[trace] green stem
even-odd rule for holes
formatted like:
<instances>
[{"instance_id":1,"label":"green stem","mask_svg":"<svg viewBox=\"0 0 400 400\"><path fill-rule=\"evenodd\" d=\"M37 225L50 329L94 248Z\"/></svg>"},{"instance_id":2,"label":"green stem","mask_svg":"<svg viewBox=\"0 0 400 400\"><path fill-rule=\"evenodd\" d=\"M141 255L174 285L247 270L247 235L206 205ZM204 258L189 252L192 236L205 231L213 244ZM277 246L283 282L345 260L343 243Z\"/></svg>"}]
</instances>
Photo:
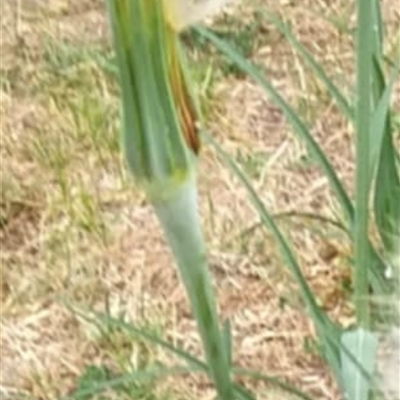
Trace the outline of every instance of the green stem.
<instances>
[{"instance_id":1,"label":"green stem","mask_svg":"<svg viewBox=\"0 0 400 400\"><path fill-rule=\"evenodd\" d=\"M368 284L367 272L370 253L368 243L369 189L370 185L369 166L369 149L371 101L372 44L372 0L357 0L357 19L358 23L357 38L357 97L356 125L357 129L356 136L356 181L355 185L356 191L355 230L355 267L354 271L355 303L358 323L366 329L369 325Z\"/></svg>"},{"instance_id":2,"label":"green stem","mask_svg":"<svg viewBox=\"0 0 400 400\"><path fill-rule=\"evenodd\" d=\"M197 190L194 177L192 177L180 187L174 197L166 201L154 204L155 211L164 230L169 244L176 259L182 281L188 294L203 344L210 372L221 400L233 400L233 389L231 381L230 372L226 350L223 344L221 332L219 327L215 297L206 257L206 251L202 234L200 220L197 208Z\"/></svg>"}]
</instances>

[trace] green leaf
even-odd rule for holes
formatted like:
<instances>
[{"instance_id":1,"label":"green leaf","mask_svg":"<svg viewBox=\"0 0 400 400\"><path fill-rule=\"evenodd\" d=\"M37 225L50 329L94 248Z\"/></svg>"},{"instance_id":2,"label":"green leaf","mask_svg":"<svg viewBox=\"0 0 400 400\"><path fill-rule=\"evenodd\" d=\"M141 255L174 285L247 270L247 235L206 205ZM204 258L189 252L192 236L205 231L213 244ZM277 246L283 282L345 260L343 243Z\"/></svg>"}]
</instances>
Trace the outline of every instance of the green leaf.
<instances>
[{"instance_id":1,"label":"green leaf","mask_svg":"<svg viewBox=\"0 0 400 400\"><path fill-rule=\"evenodd\" d=\"M255 396L249 391L242 386L238 385L239 384L234 384L235 399L238 400L257 400Z\"/></svg>"},{"instance_id":2,"label":"green leaf","mask_svg":"<svg viewBox=\"0 0 400 400\"><path fill-rule=\"evenodd\" d=\"M399 171L397 163L397 152L393 142L393 125L391 120L390 105L390 99L394 85L398 78L399 72L399 65L394 69L390 81L386 86L383 72L380 64L375 62L375 74L376 86L378 86L382 94L376 109L373 115L371 124L376 136L371 149L371 161L374 167L377 163L377 170L374 197L374 210L376 223L387 254L398 268L400 264L400 207L399 203L400 193L400 182Z\"/></svg>"},{"instance_id":3,"label":"green leaf","mask_svg":"<svg viewBox=\"0 0 400 400\"><path fill-rule=\"evenodd\" d=\"M165 349L165 350L173 352L177 356L185 360L188 364L208 372L208 366L201 360L193 356L181 348L177 347L155 335L143 329L138 328L133 325L122 320L103 313L93 312L76 307L69 304L65 303L68 308L74 313L86 321L95 325L102 331L106 328L107 330L114 329L120 329L128 333L133 337L139 337Z\"/></svg>"},{"instance_id":4,"label":"green leaf","mask_svg":"<svg viewBox=\"0 0 400 400\"><path fill-rule=\"evenodd\" d=\"M354 217L354 207L342 184L332 166L304 123L291 107L286 102L263 75L261 71L229 45L207 29L202 27L195 27L196 31L211 42L223 53L232 60L267 92L272 100L278 105L283 112L296 133L307 145L311 154L313 155L328 178L332 188L337 197L349 226L347 229L353 233ZM369 246L368 253L374 257L368 265L368 278L376 294L379 295L387 294L390 290L388 283L384 276L385 266L381 261L370 243L368 243Z\"/></svg>"},{"instance_id":5,"label":"green leaf","mask_svg":"<svg viewBox=\"0 0 400 400\"><path fill-rule=\"evenodd\" d=\"M224 322L222 334L223 336L223 341L225 348L226 353L227 355L228 365L231 369L232 363L232 341L231 328L231 324L229 319L228 319Z\"/></svg>"},{"instance_id":6,"label":"green leaf","mask_svg":"<svg viewBox=\"0 0 400 400\"><path fill-rule=\"evenodd\" d=\"M174 346L168 342L151 333L147 332L143 329L136 328L131 324L125 322L121 320L105 315L97 314L98 321L102 321L109 326L120 328L131 334L131 335L138 336L146 340L167 350L173 352L177 356L185 360L188 364L198 368L206 372L208 371L208 367L206 363L195 357L181 348Z\"/></svg>"},{"instance_id":7,"label":"green leaf","mask_svg":"<svg viewBox=\"0 0 400 400\"><path fill-rule=\"evenodd\" d=\"M269 214L264 204L251 184L244 173L235 162L217 143L209 134L203 132L204 137L215 149L220 157L243 185L246 189L251 202L258 213L261 221L267 229L271 232L279 246L282 257L299 285L301 293L310 315L316 327L318 334L325 356L338 380L340 380L340 362L338 349L340 346L340 341L339 328L324 313L317 304L315 297L304 276L288 241L283 235L271 216Z\"/></svg>"},{"instance_id":8,"label":"green leaf","mask_svg":"<svg viewBox=\"0 0 400 400\"><path fill-rule=\"evenodd\" d=\"M390 101L394 85L398 79L399 71L398 67L394 69L392 76L388 84L385 85L384 75L380 64L375 59L374 66L374 73L376 85L376 90L379 94L379 98L371 118L370 147L370 176L372 177L377 165L378 159L381 153L382 143L384 137L388 129L391 129L390 121L388 121L390 110Z\"/></svg>"},{"instance_id":9,"label":"green leaf","mask_svg":"<svg viewBox=\"0 0 400 400\"><path fill-rule=\"evenodd\" d=\"M318 63L312 55L297 39L290 30L289 26L277 18L267 16L266 18L279 30L292 45L295 49L304 59L312 69L315 74L325 85L328 91L343 113L350 121L354 121L354 110L349 101L345 97L339 89L328 76L321 64Z\"/></svg>"},{"instance_id":10,"label":"green leaf","mask_svg":"<svg viewBox=\"0 0 400 400\"><path fill-rule=\"evenodd\" d=\"M115 52L121 91L122 121L122 134L121 141L127 163L134 178L142 184L148 196L157 200L174 191L175 181L194 169L194 154L186 137L189 133L185 129L179 108L186 107L189 111L185 114L189 120L195 119L194 103L188 94L182 58L183 54L179 50L179 39L177 34L167 26L163 17L163 8L158 0L139 0L132 2L126 1L106 0Z\"/></svg>"},{"instance_id":11,"label":"green leaf","mask_svg":"<svg viewBox=\"0 0 400 400\"><path fill-rule=\"evenodd\" d=\"M195 27L199 33L210 41L224 54L238 65L238 67L246 73L263 88L282 111L293 128L295 133L305 142L311 154L317 161L329 180L331 184L332 189L335 193L341 205L347 221L352 221L354 212L351 201L335 171L328 159L312 136L306 125L303 121L277 91L269 81L264 77L262 72L233 48L224 41L220 39L214 34L205 28L201 27Z\"/></svg>"},{"instance_id":12,"label":"green leaf","mask_svg":"<svg viewBox=\"0 0 400 400\"><path fill-rule=\"evenodd\" d=\"M358 328L357 330L345 332L342 335L341 340L343 347L347 352L341 350L342 376L346 397L350 400L367 400L371 386L371 377L374 371L378 341L375 335L371 332ZM365 372L361 372L360 364ZM355 359L350 358L349 355L350 354Z\"/></svg>"},{"instance_id":13,"label":"green leaf","mask_svg":"<svg viewBox=\"0 0 400 400\"><path fill-rule=\"evenodd\" d=\"M128 384L137 383L167 377L171 375L182 375L201 371L192 367L158 367L152 369L139 371L135 371L131 373L124 374L115 378L103 379L95 381L92 381L88 384L80 387L70 395L63 398L62 400L88 400L93 396L101 393L107 390L116 390L114 391L122 390Z\"/></svg>"},{"instance_id":14,"label":"green leaf","mask_svg":"<svg viewBox=\"0 0 400 400\"><path fill-rule=\"evenodd\" d=\"M376 181L374 191L374 206L375 220L383 243L386 251L386 254L397 267L400 265L400 206L398 205L400 196L400 182L397 160L398 155L393 143L393 125L391 120L390 105L390 100L394 85L398 78L399 74L400 66L396 65L392 72L392 76L388 84L386 84L383 70L381 64L378 59L374 57L373 81L374 97L376 105L371 121L371 142L370 161L371 173L377 166ZM381 39L376 38L376 46L379 47Z\"/></svg>"},{"instance_id":15,"label":"green leaf","mask_svg":"<svg viewBox=\"0 0 400 400\"><path fill-rule=\"evenodd\" d=\"M144 330L137 328L131 324L117 318L112 317L106 314L89 312L66 303L66 306L73 312L89 322L98 325L100 329L104 329L104 325L107 329L116 328L121 329L127 332L134 337L139 337L148 341L172 353L186 361L189 365L186 369L183 367L175 367L158 369L143 371L142 375L137 375L127 374L111 380L111 386L104 385L98 390L101 390L125 383L136 377L140 379L154 378L168 376L168 371L172 374L198 373L201 372L207 373L208 369L207 365L201 360L192 355L181 348L177 347L155 335ZM250 377L254 379L262 380L278 387L290 393L295 394L300 398L306 400L313 400L293 386L282 381L278 378L266 375L259 372L238 368L233 368L233 374L239 376ZM255 397L247 390L238 384L234 384L235 398L239 400L255 400ZM83 396L94 392L83 392ZM65 398L65 400L69 400L71 398Z\"/></svg>"},{"instance_id":16,"label":"green leaf","mask_svg":"<svg viewBox=\"0 0 400 400\"><path fill-rule=\"evenodd\" d=\"M86 368L83 374L79 378L77 384L77 388L74 392L74 396L78 395L82 400L86 400L90 399L91 395L96 391L98 386L104 384L104 382L111 380L112 375L110 370L104 366L100 366L90 365L86 367Z\"/></svg>"},{"instance_id":17,"label":"green leaf","mask_svg":"<svg viewBox=\"0 0 400 400\"><path fill-rule=\"evenodd\" d=\"M251 378L253 379L262 381L266 383L271 384L278 387L283 390L296 396L297 398L305 400L313 400L312 398L294 386L287 383L280 379L275 377L269 376L258 371L248 369L240 368L235 368L233 372L237 375Z\"/></svg>"}]
</instances>

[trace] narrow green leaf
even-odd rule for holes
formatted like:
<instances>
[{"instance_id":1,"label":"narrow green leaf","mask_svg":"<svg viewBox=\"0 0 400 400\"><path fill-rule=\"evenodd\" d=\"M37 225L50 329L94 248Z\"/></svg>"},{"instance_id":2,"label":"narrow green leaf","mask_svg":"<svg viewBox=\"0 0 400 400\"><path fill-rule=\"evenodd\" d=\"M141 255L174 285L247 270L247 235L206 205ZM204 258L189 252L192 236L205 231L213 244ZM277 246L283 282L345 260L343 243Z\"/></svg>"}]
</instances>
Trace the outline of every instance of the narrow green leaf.
<instances>
[{"instance_id":1,"label":"narrow green leaf","mask_svg":"<svg viewBox=\"0 0 400 400\"><path fill-rule=\"evenodd\" d=\"M392 134L393 130L390 111L390 99L394 85L398 78L399 72L399 65L397 65L393 72L389 83L385 84L384 74L379 63L376 61L374 65L375 86L375 90L382 93L375 111L372 117L371 152L371 163L373 168L378 163L374 195L374 210L376 223L387 254L396 268L400 265L400 207L399 203L400 193L400 183L399 170L396 159L397 157L397 152L394 146Z\"/></svg>"},{"instance_id":2,"label":"narrow green leaf","mask_svg":"<svg viewBox=\"0 0 400 400\"><path fill-rule=\"evenodd\" d=\"M368 233L369 229L369 208L370 172L369 165L370 143L370 117L372 102L371 84L373 64L372 47L372 0L357 0L357 94L356 117L356 162L355 197L354 243L355 265L353 273L355 305L358 324L367 329L369 325L370 313L368 299L368 283L367 268L370 263Z\"/></svg>"},{"instance_id":3,"label":"narrow green leaf","mask_svg":"<svg viewBox=\"0 0 400 400\"><path fill-rule=\"evenodd\" d=\"M323 83L324 83L328 91L343 113L350 121L354 122L354 111L350 103L330 78L329 78L321 64L317 62L313 56L297 39L290 30L289 26L279 19L275 17L266 16L267 20L271 22L285 37L292 45L295 49L304 59Z\"/></svg>"},{"instance_id":4,"label":"narrow green leaf","mask_svg":"<svg viewBox=\"0 0 400 400\"><path fill-rule=\"evenodd\" d=\"M381 150L383 138L386 133L387 129L391 129L391 125L388 121L390 109L390 101L394 86L399 76L399 67L395 68L392 74L392 76L387 86L385 83L383 72L379 63L375 59L374 64L374 75L377 88L376 89L380 96L377 102L376 107L371 117L370 148L370 172L371 180L377 166L378 158L381 153Z\"/></svg>"},{"instance_id":5,"label":"narrow green leaf","mask_svg":"<svg viewBox=\"0 0 400 400\"><path fill-rule=\"evenodd\" d=\"M325 173L329 179L333 189L337 195L347 220L352 228L349 228L353 231L352 227L354 220L354 209L352 204L333 168L318 145L312 137L306 126L279 94L263 76L261 72L250 62L245 59L227 44L212 33L203 28L196 28L198 32L209 40L219 49L229 57L236 62L239 67L256 81L269 93L271 97L287 116L288 120L292 125L296 133L306 142ZM368 266L369 271L368 276L371 284L378 295L385 294L389 291L388 284L384 277L385 265L375 256ZM372 254L376 254L369 242L369 247L368 252Z\"/></svg>"},{"instance_id":6,"label":"narrow green leaf","mask_svg":"<svg viewBox=\"0 0 400 400\"><path fill-rule=\"evenodd\" d=\"M231 328L231 324L229 319L226 319L223 325L223 329L222 333L223 335L223 340L228 361L228 365L230 369L232 365L232 341Z\"/></svg>"},{"instance_id":7,"label":"narrow green leaf","mask_svg":"<svg viewBox=\"0 0 400 400\"><path fill-rule=\"evenodd\" d=\"M263 75L260 70L247 60L233 48L224 41L220 39L216 35L205 28L201 27L196 27L196 31L211 42L223 53L228 57L244 72L255 81L268 93L270 97L280 108L297 134L306 144L311 154L316 160L330 181L332 189L335 193L342 207L345 216L348 222L353 221L354 210L351 201L344 188L334 169L303 121Z\"/></svg>"},{"instance_id":8,"label":"narrow green leaf","mask_svg":"<svg viewBox=\"0 0 400 400\"><path fill-rule=\"evenodd\" d=\"M332 166L312 136L304 123L273 87L267 79L265 79L261 71L229 45L213 33L205 28L201 27L195 27L196 32L214 44L219 50L236 63L239 68L253 79L269 94L271 99L279 106L292 126L294 130L307 145L313 155L328 178L341 206L350 231L354 234L354 207L351 201ZM384 276L385 266L378 257L375 257L376 253L371 244L369 243L368 253L373 255L374 257L368 265L368 278L376 294L381 295L388 293L390 290L388 283Z\"/></svg>"},{"instance_id":9,"label":"narrow green leaf","mask_svg":"<svg viewBox=\"0 0 400 400\"><path fill-rule=\"evenodd\" d=\"M180 358L184 359L188 364L201 369L207 372L208 368L207 364L203 361L193 356L181 348L177 347L155 335L137 327L118 318L113 317L107 314L89 311L71 305L66 302L66 305L72 312L88 322L97 325L102 332L105 326L107 330L113 329L120 329L128 333L132 336L144 339L173 353Z\"/></svg>"},{"instance_id":10,"label":"narrow green leaf","mask_svg":"<svg viewBox=\"0 0 400 400\"><path fill-rule=\"evenodd\" d=\"M64 400L87 400L93 396L101 393L107 390L118 390L125 385L135 383L135 384L151 380L158 379L174 375L183 375L202 371L201 369L193 367L166 367L164 368L159 367L151 369L131 372L117 377L96 382L85 388L79 389L72 394L61 399Z\"/></svg>"},{"instance_id":11,"label":"narrow green leaf","mask_svg":"<svg viewBox=\"0 0 400 400\"><path fill-rule=\"evenodd\" d=\"M344 384L342 380L342 370L340 354L347 354L352 361L352 354L348 354L348 350L344 348L341 342L341 329L326 316L316 303L315 298L305 279L297 262L295 256L288 243L273 220L269 215L262 201L243 172L227 153L226 153L209 134L203 132L206 141L210 143L214 147L218 154L247 190L250 199L258 213L262 222L271 232L280 246L281 253L288 266L300 287L303 298L307 306L307 309L315 324L322 348L324 356L331 368L337 380L340 387L344 390ZM364 372L360 365L360 373L363 374Z\"/></svg>"},{"instance_id":12,"label":"narrow green leaf","mask_svg":"<svg viewBox=\"0 0 400 400\"><path fill-rule=\"evenodd\" d=\"M375 186L374 201L374 208L375 220L383 243L386 251L397 270L400 266L400 182L399 169L396 162L396 153L391 132L391 125L389 115L387 115L385 130L381 149Z\"/></svg>"},{"instance_id":13,"label":"narrow green leaf","mask_svg":"<svg viewBox=\"0 0 400 400\"><path fill-rule=\"evenodd\" d=\"M367 400L371 386L371 379L375 366L377 346L378 341L375 335L371 332L360 328L353 331L344 332L341 338L342 345L364 369L368 376L362 373L359 366L352 360L346 352L341 351L342 373L346 397L351 400Z\"/></svg>"},{"instance_id":14,"label":"narrow green leaf","mask_svg":"<svg viewBox=\"0 0 400 400\"><path fill-rule=\"evenodd\" d=\"M312 213L297 211L290 211L286 212L282 212L273 214L274 219L295 218L307 220L325 224L337 229L341 231L350 236L351 234L347 228L341 221L326 217L325 216Z\"/></svg>"},{"instance_id":15,"label":"narrow green leaf","mask_svg":"<svg viewBox=\"0 0 400 400\"><path fill-rule=\"evenodd\" d=\"M235 368L233 372L235 375L247 377L253 379L262 381L266 383L271 384L282 389L287 392L292 394L296 396L297 398L305 400L313 400L312 398L294 386L287 383L280 379L275 377L269 376L258 371L248 369L240 368Z\"/></svg>"},{"instance_id":16,"label":"narrow green leaf","mask_svg":"<svg viewBox=\"0 0 400 400\"><path fill-rule=\"evenodd\" d=\"M203 132L204 137L215 149L220 157L229 168L235 175L247 190L251 202L258 213L261 221L272 234L279 245L282 257L299 285L301 293L307 307L307 309L314 322L323 348L324 354L338 380L340 380L340 365L339 354L340 340L339 329L324 313L317 304L315 297L307 282L304 277L293 251L287 240L283 235L266 209L264 204L242 170L238 166L234 161L217 143L209 134Z\"/></svg>"},{"instance_id":17,"label":"narrow green leaf","mask_svg":"<svg viewBox=\"0 0 400 400\"><path fill-rule=\"evenodd\" d=\"M382 49L383 47L383 23L381 9L381 4L380 0L372 0L372 17L373 45L372 52L377 59L382 59L383 55Z\"/></svg>"},{"instance_id":18,"label":"narrow green leaf","mask_svg":"<svg viewBox=\"0 0 400 400\"><path fill-rule=\"evenodd\" d=\"M237 400L256 400L256 398L250 391L246 389L242 386L237 384L234 384L234 388L235 398Z\"/></svg>"},{"instance_id":19,"label":"narrow green leaf","mask_svg":"<svg viewBox=\"0 0 400 400\"><path fill-rule=\"evenodd\" d=\"M187 352L181 348L177 347L155 335L122 320L105 314L86 311L66 303L66 306L74 313L83 319L91 323L98 325L101 330L104 326L108 329L120 329L128 333L134 337L139 337L166 350L171 352L188 363L189 367L172 367L172 374L183 374L192 372L197 373L201 372L208 373L208 366L201 360ZM313 400L304 394L293 386L285 383L278 378L268 376L255 371L240 369L233 369L233 373L240 376L246 376L263 380L291 393L296 394L301 398L305 400ZM255 397L248 391L239 385L234 383L235 398L241 400L255 400ZM131 375L125 375L117 378L113 385L120 385L119 378L123 381L127 378L128 382L132 377ZM161 376L168 376L168 368L155 370L155 374L160 371ZM144 380L147 376L146 371L142 371ZM151 374L153 370L147 372ZM161 374L165 371L165 375ZM157 378L156 374L153 378ZM69 398L64 399L69 400Z\"/></svg>"},{"instance_id":20,"label":"narrow green leaf","mask_svg":"<svg viewBox=\"0 0 400 400\"><path fill-rule=\"evenodd\" d=\"M282 256L287 263L290 269L296 278L299 284L306 302L309 307L311 312L316 312L316 315L319 319L320 313L315 298L312 292L304 278L293 251L270 215L266 209L262 201L246 176L236 163L233 160L208 133L202 132L205 138L216 150L219 156L240 181L247 190L250 200L257 211L263 224L269 229L279 244Z\"/></svg>"}]
</instances>

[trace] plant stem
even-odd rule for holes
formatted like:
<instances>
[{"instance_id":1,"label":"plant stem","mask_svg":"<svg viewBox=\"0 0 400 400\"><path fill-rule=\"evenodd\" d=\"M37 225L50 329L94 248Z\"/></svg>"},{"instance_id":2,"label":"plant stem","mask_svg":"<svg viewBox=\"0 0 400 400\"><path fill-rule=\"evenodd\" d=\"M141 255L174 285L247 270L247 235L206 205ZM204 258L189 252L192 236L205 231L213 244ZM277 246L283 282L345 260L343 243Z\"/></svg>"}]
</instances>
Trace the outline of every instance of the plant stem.
<instances>
[{"instance_id":1,"label":"plant stem","mask_svg":"<svg viewBox=\"0 0 400 400\"><path fill-rule=\"evenodd\" d=\"M206 253L197 206L197 191L195 178L193 176L178 189L173 198L154 205L156 213L165 233L169 244L176 259L181 277L191 303L191 307L195 317L202 341L210 373L216 387L220 400L233 400L233 387L231 381L227 352L223 343L221 331L219 327L215 297L206 257Z\"/></svg>"},{"instance_id":2,"label":"plant stem","mask_svg":"<svg viewBox=\"0 0 400 400\"><path fill-rule=\"evenodd\" d=\"M372 45L372 0L357 0L357 20L358 24L357 33L357 97L356 120L356 178L355 187L356 191L355 230L355 260L354 277L356 314L359 325L365 328L369 327L369 307L367 299L368 293L368 281L367 272L370 259L368 241L369 191L370 184L369 167L369 151L371 100Z\"/></svg>"}]
</instances>

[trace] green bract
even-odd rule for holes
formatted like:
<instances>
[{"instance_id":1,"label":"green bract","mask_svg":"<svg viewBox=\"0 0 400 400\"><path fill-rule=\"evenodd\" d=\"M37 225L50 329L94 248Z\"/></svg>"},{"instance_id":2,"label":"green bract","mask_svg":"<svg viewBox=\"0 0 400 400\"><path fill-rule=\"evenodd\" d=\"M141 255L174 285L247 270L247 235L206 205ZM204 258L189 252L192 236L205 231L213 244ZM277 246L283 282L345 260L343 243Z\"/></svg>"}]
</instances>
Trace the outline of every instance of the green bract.
<instances>
[{"instance_id":1,"label":"green bract","mask_svg":"<svg viewBox=\"0 0 400 400\"><path fill-rule=\"evenodd\" d=\"M143 184L150 197L156 201L168 197L175 186L186 179L193 171L195 154L199 146L196 133L196 111L186 83L177 35L168 25L163 16L163 6L160 0L115 1L109 0L108 5L111 18L111 24L119 69L122 94L123 124L123 147L132 175Z\"/></svg>"}]
</instances>

